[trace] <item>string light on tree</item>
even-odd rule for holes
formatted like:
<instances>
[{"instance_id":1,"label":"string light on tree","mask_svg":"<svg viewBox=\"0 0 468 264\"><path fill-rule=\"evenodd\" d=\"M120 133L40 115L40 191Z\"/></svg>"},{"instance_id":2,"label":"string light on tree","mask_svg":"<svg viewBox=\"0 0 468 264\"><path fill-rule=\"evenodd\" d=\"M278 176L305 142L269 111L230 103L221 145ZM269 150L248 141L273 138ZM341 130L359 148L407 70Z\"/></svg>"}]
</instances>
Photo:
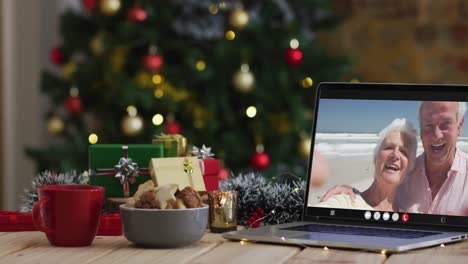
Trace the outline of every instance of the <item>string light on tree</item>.
<instances>
[{"instance_id":1,"label":"string light on tree","mask_svg":"<svg viewBox=\"0 0 468 264\"><path fill-rule=\"evenodd\" d=\"M296 39L291 39L290 42L290 47L293 49L297 49L299 46L299 41Z\"/></svg>"},{"instance_id":2,"label":"string light on tree","mask_svg":"<svg viewBox=\"0 0 468 264\"><path fill-rule=\"evenodd\" d=\"M72 115L77 115L81 114L83 110L83 106L80 98L78 89L76 87L72 87L70 90L70 96L65 99L64 106L67 112Z\"/></svg>"},{"instance_id":3,"label":"string light on tree","mask_svg":"<svg viewBox=\"0 0 468 264\"><path fill-rule=\"evenodd\" d=\"M264 170L269 167L270 162L270 158L268 154L264 152L264 147L262 144L258 144L256 147L256 152L252 155L251 160L251 166L256 169L259 170Z\"/></svg>"},{"instance_id":4,"label":"string light on tree","mask_svg":"<svg viewBox=\"0 0 468 264\"><path fill-rule=\"evenodd\" d=\"M136 107L132 105L129 105L126 110L127 110L128 115L127 115L122 119L121 124L121 128L124 134L128 136L135 136L142 132L143 126L143 121L141 117L138 114Z\"/></svg>"},{"instance_id":5,"label":"string light on tree","mask_svg":"<svg viewBox=\"0 0 468 264\"><path fill-rule=\"evenodd\" d=\"M164 117L160 114L155 114L152 119L152 123L156 126L157 126L161 125L164 121Z\"/></svg>"},{"instance_id":6,"label":"string light on tree","mask_svg":"<svg viewBox=\"0 0 468 264\"><path fill-rule=\"evenodd\" d=\"M299 41L296 39L291 39L290 42L290 46L287 50L285 55L286 61L289 65L293 66L297 66L301 63L303 58L303 54L302 50L299 49Z\"/></svg>"},{"instance_id":7,"label":"string light on tree","mask_svg":"<svg viewBox=\"0 0 468 264\"><path fill-rule=\"evenodd\" d=\"M96 144L98 141L98 136L94 133L93 133L89 135L88 140L90 144Z\"/></svg>"},{"instance_id":8,"label":"string light on tree","mask_svg":"<svg viewBox=\"0 0 468 264\"><path fill-rule=\"evenodd\" d=\"M55 64L55 65L59 65L63 64L65 60L63 52L61 48L59 47L55 47L51 49L50 54L50 58L51 62Z\"/></svg>"},{"instance_id":9,"label":"string light on tree","mask_svg":"<svg viewBox=\"0 0 468 264\"><path fill-rule=\"evenodd\" d=\"M138 5L135 5L135 6L129 9L127 16L128 20L132 22L139 23L143 22L145 21L147 17L147 13L145 9Z\"/></svg>"},{"instance_id":10,"label":"string light on tree","mask_svg":"<svg viewBox=\"0 0 468 264\"><path fill-rule=\"evenodd\" d=\"M161 84L164 80L163 76L159 74L154 74L152 77L152 82L156 85L157 85Z\"/></svg>"},{"instance_id":11,"label":"string light on tree","mask_svg":"<svg viewBox=\"0 0 468 264\"><path fill-rule=\"evenodd\" d=\"M231 13L229 19L229 24L234 28L239 30L245 28L248 24L249 20L249 16L247 12L241 7L236 7Z\"/></svg>"},{"instance_id":12,"label":"string light on tree","mask_svg":"<svg viewBox=\"0 0 468 264\"><path fill-rule=\"evenodd\" d=\"M157 48L154 46L150 46L148 54L144 56L143 60L143 64L146 69L153 72L159 70L163 63L162 57L158 54L157 53Z\"/></svg>"},{"instance_id":13,"label":"string light on tree","mask_svg":"<svg viewBox=\"0 0 468 264\"><path fill-rule=\"evenodd\" d=\"M235 73L234 77L233 78L233 84L234 86L239 92L244 93L248 93L253 89L255 81L255 78L250 69L249 65L245 63L246 64L242 64L239 71Z\"/></svg>"},{"instance_id":14,"label":"string light on tree","mask_svg":"<svg viewBox=\"0 0 468 264\"><path fill-rule=\"evenodd\" d=\"M100 0L100 9L103 14L109 16L114 15L119 12L119 11L121 8L121 1L119 0Z\"/></svg>"},{"instance_id":15,"label":"string light on tree","mask_svg":"<svg viewBox=\"0 0 468 264\"><path fill-rule=\"evenodd\" d=\"M198 60L196 63L196 68L198 71L202 71L205 70L206 66L206 63L202 60Z\"/></svg>"},{"instance_id":16,"label":"string light on tree","mask_svg":"<svg viewBox=\"0 0 468 264\"><path fill-rule=\"evenodd\" d=\"M64 128L64 122L62 118L56 115L54 115L50 117L47 122L47 129L50 134L57 135L63 132Z\"/></svg>"},{"instance_id":17,"label":"string light on tree","mask_svg":"<svg viewBox=\"0 0 468 264\"><path fill-rule=\"evenodd\" d=\"M246 110L246 115L250 118L254 118L256 115L257 114L257 110L255 106L249 106Z\"/></svg>"}]
</instances>

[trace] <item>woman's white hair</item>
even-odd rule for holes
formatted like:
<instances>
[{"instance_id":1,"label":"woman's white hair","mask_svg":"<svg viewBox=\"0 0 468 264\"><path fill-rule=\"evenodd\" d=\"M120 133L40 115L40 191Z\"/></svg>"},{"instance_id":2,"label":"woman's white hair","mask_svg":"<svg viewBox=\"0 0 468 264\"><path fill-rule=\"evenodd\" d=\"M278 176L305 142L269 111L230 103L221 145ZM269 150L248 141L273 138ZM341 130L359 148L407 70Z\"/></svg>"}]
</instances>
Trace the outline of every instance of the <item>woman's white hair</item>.
<instances>
[{"instance_id":1,"label":"woman's white hair","mask_svg":"<svg viewBox=\"0 0 468 264\"><path fill-rule=\"evenodd\" d=\"M456 102L457 104L457 114L456 119L457 117L457 122L459 125L464 116L467 109L466 103L464 102ZM423 105L430 101L421 101L420 103L419 101L418 114L418 118L420 125L421 123L421 116Z\"/></svg>"},{"instance_id":2,"label":"woman's white hair","mask_svg":"<svg viewBox=\"0 0 468 264\"><path fill-rule=\"evenodd\" d=\"M376 162L377 154L381 150L383 142L388 136L390 134L395 132L403 134L408 140L408 144L407 148L408 154L408 172L413 169L416 157L417 143L417 134L416 130L411 122L410 122L404 118L398 118L393 121L379 133L379 137L376 145L374 149L374 163Z\"/></svg>"}]
</instances>

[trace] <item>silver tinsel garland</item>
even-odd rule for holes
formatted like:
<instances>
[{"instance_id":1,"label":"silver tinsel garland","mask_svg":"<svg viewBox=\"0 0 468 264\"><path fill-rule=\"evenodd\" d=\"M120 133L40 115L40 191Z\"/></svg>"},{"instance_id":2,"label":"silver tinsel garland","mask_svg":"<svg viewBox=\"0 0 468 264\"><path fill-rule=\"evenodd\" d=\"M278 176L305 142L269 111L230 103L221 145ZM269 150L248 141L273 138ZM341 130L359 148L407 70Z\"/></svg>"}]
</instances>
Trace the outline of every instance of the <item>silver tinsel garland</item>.
<instances>
[{"instance_id":1,"label":"silver tinsel garland","mask_svg":"<svg viewBox=\"0 0 468 264\"><path fill-rule=\"evenodd\" d=\"M220 183L220 190L236 190L238 193L238 223L241 225L246 225L248 220L259 207L264 211L266 216L261 221L265 224L277 224L293 222L299 219L302 213L304 202L305 189L306 183L302 180L294 180L287 183L271 183L266 180L262 174L256 173L244 173L226 180Z\"/></svg>"},{"instance_id":2,"label":"silver tinsel garland","mask_svg":"<svg viewBox=\"0 0 468 264\"><path fill-rule=\"evenodd\" d=\"M21 201L20 206L20 212L28 212L32 211L33 206L38 200L37 187L42 185L63 184L87 184L89 179L88 172L84 172L78 175L76 171L67 172L58 174L55 172L45 171L37 174L34 178L31 183L31 190L25 189L25 193L20 197Z\"/></svg>"}]
</instances>

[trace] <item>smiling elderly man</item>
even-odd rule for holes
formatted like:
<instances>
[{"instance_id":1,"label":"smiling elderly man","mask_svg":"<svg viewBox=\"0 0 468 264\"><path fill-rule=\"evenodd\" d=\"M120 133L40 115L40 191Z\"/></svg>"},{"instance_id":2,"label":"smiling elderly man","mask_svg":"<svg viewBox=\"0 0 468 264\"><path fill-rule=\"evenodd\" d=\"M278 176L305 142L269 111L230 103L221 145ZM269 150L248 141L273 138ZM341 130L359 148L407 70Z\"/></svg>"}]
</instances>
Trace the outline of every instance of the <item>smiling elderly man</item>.
<instances>
[{"instance_id":1,"label":"smiling elderly man","mask_svg":"<svg viewBox=\"0 0 468 264\"><path fill-rule=\"evenodd\" d=\"M411 212L417 212L433 214L462 215L468 215L468 155L455 146L462 130L466 108L466 104L462 102L421 102L419 109L419 120L421 133L420 137L423 145L424 151L417 159L415 168L400 189L398 200L401 207Z\"/></svg>"}]
</instances>

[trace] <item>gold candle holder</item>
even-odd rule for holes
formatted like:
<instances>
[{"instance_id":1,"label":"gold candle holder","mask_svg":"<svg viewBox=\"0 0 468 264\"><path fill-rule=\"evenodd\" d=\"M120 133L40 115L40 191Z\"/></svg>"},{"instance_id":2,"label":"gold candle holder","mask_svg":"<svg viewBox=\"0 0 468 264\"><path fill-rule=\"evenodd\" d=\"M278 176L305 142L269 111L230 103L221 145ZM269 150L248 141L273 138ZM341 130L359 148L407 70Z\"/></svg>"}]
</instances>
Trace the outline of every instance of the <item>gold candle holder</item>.
<instances>
[{"instance_id":1,"label":"gold candle holder","mask_svg":"<svg viewBox=\"0 0 468 264\"><path fill-rule=\"evenodd\" d=\"M229 231L237 230L237 191L212 191L208 192L209 202L209 227L211 232L216 233L221 233Z\"/></svg>"}]
</instances>

